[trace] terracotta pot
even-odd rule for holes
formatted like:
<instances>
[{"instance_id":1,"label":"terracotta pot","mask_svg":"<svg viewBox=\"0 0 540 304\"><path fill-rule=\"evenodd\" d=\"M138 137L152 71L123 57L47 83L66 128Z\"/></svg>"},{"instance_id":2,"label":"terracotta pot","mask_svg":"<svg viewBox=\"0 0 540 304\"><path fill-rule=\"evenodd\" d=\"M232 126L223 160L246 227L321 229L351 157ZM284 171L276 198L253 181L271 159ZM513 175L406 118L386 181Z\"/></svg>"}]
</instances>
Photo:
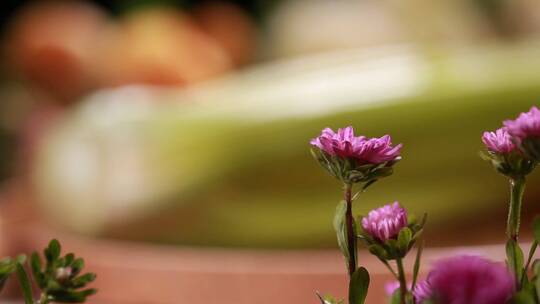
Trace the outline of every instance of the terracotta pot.
<instances>
[{"instance_id":1,"label":"terracotta pot","mask_svg":"<svg viewBox=\"0 0 540 304\"><path fill-rule=\"evenodd\" d=\"M270 250L247 250L211 248L193 248L177 246L169 246L87 238L53 229L30 214L27 203L21 201L10 204L0 203L2 216L1 224L3 254L23 252L29 253L37 248L43 248L51 238L58 238L63 245L63 252L75 252L86 259L87 270L98 273L98 277L94 285L100 291L87 302L114 304L118 303L163 304L177 303L204 304L213 303L256 304L319 303L314 292L329 293L341 298L346 298L347 278L344 262L338 250L298 250L292 251ZM365 251L361 251L359 258L360 264L368 268L371 274L371 284L367 304L386 303L384 288L385 283L392 280L384 266ZM424 255L424 270L435 259L460 252L476 253L498 260L504 260L504 249L502 245L476 247L426 249ZM405 262L407 269L411 269L414 257L413 252ZM12 297L17 295L7 293Z\"/></svg>"}]
</instances>

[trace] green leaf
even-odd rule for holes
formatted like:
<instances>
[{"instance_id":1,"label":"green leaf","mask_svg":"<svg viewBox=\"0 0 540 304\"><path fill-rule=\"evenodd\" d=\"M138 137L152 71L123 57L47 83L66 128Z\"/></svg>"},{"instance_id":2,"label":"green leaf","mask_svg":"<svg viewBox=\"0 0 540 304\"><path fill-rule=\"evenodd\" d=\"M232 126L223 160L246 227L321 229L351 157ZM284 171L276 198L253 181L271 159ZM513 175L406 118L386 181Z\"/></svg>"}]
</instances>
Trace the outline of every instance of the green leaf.
<instances>
[{"instance_id":1,"label":"green leaf","mask_svg":"<svg viewBox=\"0 0 540 304\"><path fill-rule=\"evenodd\" d=\"M385 249L388 255L389 259L395 259L398 257L402 257L403 255L399 253L401 253L401 249L397 240L394 239L390 239L385 242Z\"/></svg>"},{"instance_id":2,"label":"green leaf","mask_svg":"<svg viewBox=\"0 0 540 304\"><path fill-rule=\"evenodd\" d=\"M54 239L52 240L51 240L48 247L50 255L52 256L52 260L56 260L60 257L61 251L61 246L58 240Z\"/></svg>"},{"instance_id":3,"label":"green leaf","mask_svg":"<svg viewBox=\"0 0 540 304\"><path fill-rule=\"evenodd\" d=\"M397 288L393 293L391 297L390 302L392 304L401 304L401 297L400 288Z\"/></svg>"},{"instance_id":4,"label":"green leaf","mask_svg":"<svg viewBox=\"0 0 540 304\"><path fill-rule=\"evenodd\" d=\"M540 277L536 276L534 280L534 286L536 293L536 299L539 304L540 302Z\"/></svg>"},{"instance_id":5,"label":"green leaf","mask_svg":"<svg viewBox=\"0 0 540 304\"><path fill-rule=\"evenodd\" d=\"M76 258L72 263L72 267L71 265L74 274L76 275L77 274L81 271L82 268L84 268L85 263L83 258Z\"/></svg>"},{"instance_id":6,"label":"green leaf","mask_svg":"<svg viewBox=\"0 0 540 304\"><path fill-rule=\"evenodd\" d=\"M521 280L521 285L522 285L528 282L528 276L527 276L530 265L531 262L535 252L538 245L537 241L535 239L531 245L528 256L527 261L524 266L522 275Z\"/></svg>"},{"instance_id":7,"label":"green leaf","mask_svg":"<svg viewBox=\"0 0 540 304\"><path fill-rule=\"evenodd\" d=\"M94 289L87 289L82 291L60 290L53 290L49 292L49 296L53 299L54 302L69 303L81 303L85 302L87 297L96 293L98 291Z\"/></svg>"},{"instance_id":8,"label":"green leaf","mask_svg":"<svg viewBox=\"0 0 540 304\"><path fill-rule=\"evenodd\" d=\"M65 266L71 266L71 265L73 262L75 258L75 255L72 253L68 253L65 257Z\"/></svg>"},{"instance_id":9,"label":"green leaf","mask_svg":"<svg viewBox=\"0 0 540 304\"><path fill-rule=\"evenodd\" d=\"M533 262L532 267L533 273L535 276L539 276L540 274L540 259L535 259Z\"/></svg>"},{"instance_id":10,"label":"green leaf","mask_svg":"<svg viewBox=\"0 0 540 304\"><path fill-rule=\"evenodd\" d=\"M16 270L15 263L12 259L8 257L9 258L5 258L0 261L0 290L2 290L7 280L12 273Z\"/></svg>"},{"instance_id":11,"label":"green leaf","mask_svg":"<svg viewBox=\"0 0 540 304\"><path fill-rule=\"evenodd\" d=\"M351 277L349 284L349 304L364 304L368 291L370 280L369 273L364 267L360 267L355 271Z\"/></svg>"},{"instance_id":12,"label":"green leaf","mask_svg":"<svg viewBox=\"0 0 540 304\"><path fill-rule=\"evenodd\" d=\"M40 258L37 252L33 252L30 258L30 265L32 273L33 276L36 281L37 285L41 288L44 288L46 284L44 277L41 271L42 267L41 259Z\"/></svg>"},{"instance_id":13,"label":"green leaf","mask_svg":"<svg viewBox=\"0 0 540 304\"><path fill-rule=\"evenodd\" d=\"M403 227L400 231L398 235L398 244L402 254L406 254L409 248L409 245L412 239L412 231L407 227Z\"/></svg>"},{"instance_id":14,"label":"green leaf","mask_svg":"<svg viewBox=\"0 0 540 304\"><path fill-rule=\"evenodd\" d=\"M337 237L338 245L345 259L348 266L352 261L356 261L356 250L350 250L348 245L348 241L346 222L345 218L347 206L345 201L341 201L336 208L336 211L333 223L334 228L336 232ZM353 241L356 245L356 237L354 237ZM353 231L353 235L356 235L356 231ZM350 256L352 252L353 256Z\"/></svg>"},{"instance_id":15,"label":"green leaf","mask_svg":"<svg viewBox=\"0 0 540 304\"><path fill-rule=\"evenodd\" d=\"M24 264L25 263L27 259L26 255L22 254L18 255L15 259L15 262L20 264Z\"/></svg>"},{"instance_id":16,"label":"green leaf","mask_svg":"<svg viewBox=\"0 0 540 304\"><path fill-rule=\"evenodd\" d=\"M16 263L16 268L19 281L22 291L25 303L26 304L33 304L32 288L27 274L22 264L18 263Z\"/></svg>"},{"instance_id":17,"label":"green leaf","mask_svg":"<svg viewBox=\"0 0 540 304\"><path fill-rule=\"evenodd\" d=\"M536 216L533 222L533 232L534 238L537 243L540 243L540 216Z\"/></svg>"},{"instance_id":18,"label":"green leaf","mask_svg":"<svg viewBox=\"0 0 540 304\"><path fill-rule=\"evenodd\" d=\"M418 276L421 262L421 258L423 250L423 245L424 247L423 241L418 247L414 265L413 267L413 271L412 286L411 290L415 291L413 290L415 289Z\"/></svg>"},{"instance_id":19,"label":"green leaf","mask_svg":"<svg viewBox=\"0 0 540 304\"><path fill-rule=\"evenodd\" d=\"M383 260L386 260L388 256L386 251L382 246L377 244L373 244L368 247L369 252L374 255Z\"/></svg>"},{"instance_id":20,"label":"green leaf","mask_svg":"<svg viewBox=\"0 0 540 304\"><path fill-rule=\"evenodd\" d=\"M513 239L509 239L506 244L506 250L507 260L508 266L513 273L515 274L516 282L522 277L523 271L523 253L521 249L517 243Z\"/></svg>"},{"instance_id":21,"label":"green leaf","mask_svg":"<svg viewBox=\"0 0 540 304\"><path fill-rule=\"evenodd\" d=\"M80 276L72 280L72 284L74 288L78 288L83 287L87 284L95 280L96 278L96 274L92 273L87 273L85 274Z\"/></svg>"},{"instance_id":22,"label":"green leaf","mask_svg":"<svg viewBox=\"0 0 540 304\"><path fill-rule=\"evenodd\" d=\"M525 289L524 289L514 295L511 301L511 303L516 304L536 304L533 296L529 290Z\"/></svg>"}]
</instances>

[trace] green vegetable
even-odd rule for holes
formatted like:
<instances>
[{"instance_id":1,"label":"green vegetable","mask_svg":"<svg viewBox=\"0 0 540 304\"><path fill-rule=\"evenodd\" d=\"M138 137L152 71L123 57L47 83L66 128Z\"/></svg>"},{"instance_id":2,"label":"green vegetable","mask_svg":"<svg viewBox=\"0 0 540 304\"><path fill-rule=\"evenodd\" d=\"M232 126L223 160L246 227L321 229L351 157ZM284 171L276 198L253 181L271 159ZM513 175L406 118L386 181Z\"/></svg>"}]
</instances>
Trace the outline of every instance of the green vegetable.
<instances>
[{"instance_id":1,"label":"green vegetable","mask_svg":"<svg viewBox=\"0 0 540 304\"><path fill-rule=\"evenodd\" d=\"M413 213L430 213L430 230L464 214L481 214L494 208L505 209L507 198L506 180L494 172L490 165L479 158L482 131L498 128L503 119L512 117L536 103L540 94L540 46L527 46L485 48L451 53L423 54L406 49L340 53L261 67L187 91L156 91L140 88L121 89L93 95L49 136L41 149L34 177L43 203L52 219L80 232L116 238L182 244L261 247L330 247L335 245L334 231L328 228L336 204L334 180L318 168L307 151L310 139L326 126L334 128L352 124L358 132L370 136L391 134L395 143L404 143L403 160L395 166L393 179L378 181L381 185L364 194L361 203L354 206L354 212L362 214L377 206L398 200ZM529 179L532 186L540 180L534 173Z\"/></svg>"}]
</instances>

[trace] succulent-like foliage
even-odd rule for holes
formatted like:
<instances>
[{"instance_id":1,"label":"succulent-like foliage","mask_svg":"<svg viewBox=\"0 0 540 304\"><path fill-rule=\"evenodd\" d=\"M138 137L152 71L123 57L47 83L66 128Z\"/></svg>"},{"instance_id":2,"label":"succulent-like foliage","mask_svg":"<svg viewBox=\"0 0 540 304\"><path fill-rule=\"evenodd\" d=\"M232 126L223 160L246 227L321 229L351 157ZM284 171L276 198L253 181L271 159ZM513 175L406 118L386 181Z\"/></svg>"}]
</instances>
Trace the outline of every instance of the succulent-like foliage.
<instances>
[{"instance_id":1,"label":"succulent-like foliage","mask_svg":"<svg viewBox=\"0 0 540 304\"><path fill-rule=\"evenodd\" d=\"M33 276L38 286L41 290L40 304L45 304L54 302L61 303L80 303L85 302L87 297L97 292L93 288L85 289L86 285L95 280L96 276L94 273L82 273L84 266L84 260L75 256L72 252L61 257L61 244L54 238L44 250L43 253L45 260L45 265L37 252L33 253L30 259L30 263Z\"/></svg>"}]
</instances>

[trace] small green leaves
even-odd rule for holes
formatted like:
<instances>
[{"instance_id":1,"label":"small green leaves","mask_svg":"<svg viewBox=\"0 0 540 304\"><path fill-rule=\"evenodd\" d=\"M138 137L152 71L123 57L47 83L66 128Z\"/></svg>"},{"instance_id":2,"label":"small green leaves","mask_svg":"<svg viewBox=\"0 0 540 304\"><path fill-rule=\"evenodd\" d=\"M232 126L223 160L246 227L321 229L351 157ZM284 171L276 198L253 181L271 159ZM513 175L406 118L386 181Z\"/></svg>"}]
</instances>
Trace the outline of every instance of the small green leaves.
<instances>
[{"instance_id":1,"label":"small green leaves","mask_svg":"<svg viewBox=\"0 0 540 304\"><path fill-rule=\"evenodd\" d=\"M523 272L523 264L524 262L523 253L517 242L512 239L509 239L506 244L506 248L507 262L509 268L515 276L517 286L520 284L520 280L522 276Z\"/></svg>"},{"instance_id":2,"label":"small green leaves","mask_svg":"<svg viewBox=\"0 0 540 304\"><path fill-rule=\"evenodd\" d=\"M370 277L368 271L364 267L360 267L355 271L351 277L349 284L349 304L364 304L367 294L370 282Z\"/></svg>"},{"instance_id":3,"label":"small green leaves","mask_svg":"<svg viewBox=\"0 0 540 304\"><path fill-rule=\"evenodd\" d=\"M31 256L30 261L30 268L37 284L42 291L42 297L47 302L41 304L46 304L50 302L67 303L80 303L85 302L87 297L95 293L96 289L89 289L79 290L95 280L96 276L92 273L80 274L84 266L84 260L81 258L76 258L74 254L69 253L63 257L61 255L61 244L56 240L52 240L43 252L45 259L45 264L44 266L38 253L34 252Z\"/></svg>"}]
</instances>

